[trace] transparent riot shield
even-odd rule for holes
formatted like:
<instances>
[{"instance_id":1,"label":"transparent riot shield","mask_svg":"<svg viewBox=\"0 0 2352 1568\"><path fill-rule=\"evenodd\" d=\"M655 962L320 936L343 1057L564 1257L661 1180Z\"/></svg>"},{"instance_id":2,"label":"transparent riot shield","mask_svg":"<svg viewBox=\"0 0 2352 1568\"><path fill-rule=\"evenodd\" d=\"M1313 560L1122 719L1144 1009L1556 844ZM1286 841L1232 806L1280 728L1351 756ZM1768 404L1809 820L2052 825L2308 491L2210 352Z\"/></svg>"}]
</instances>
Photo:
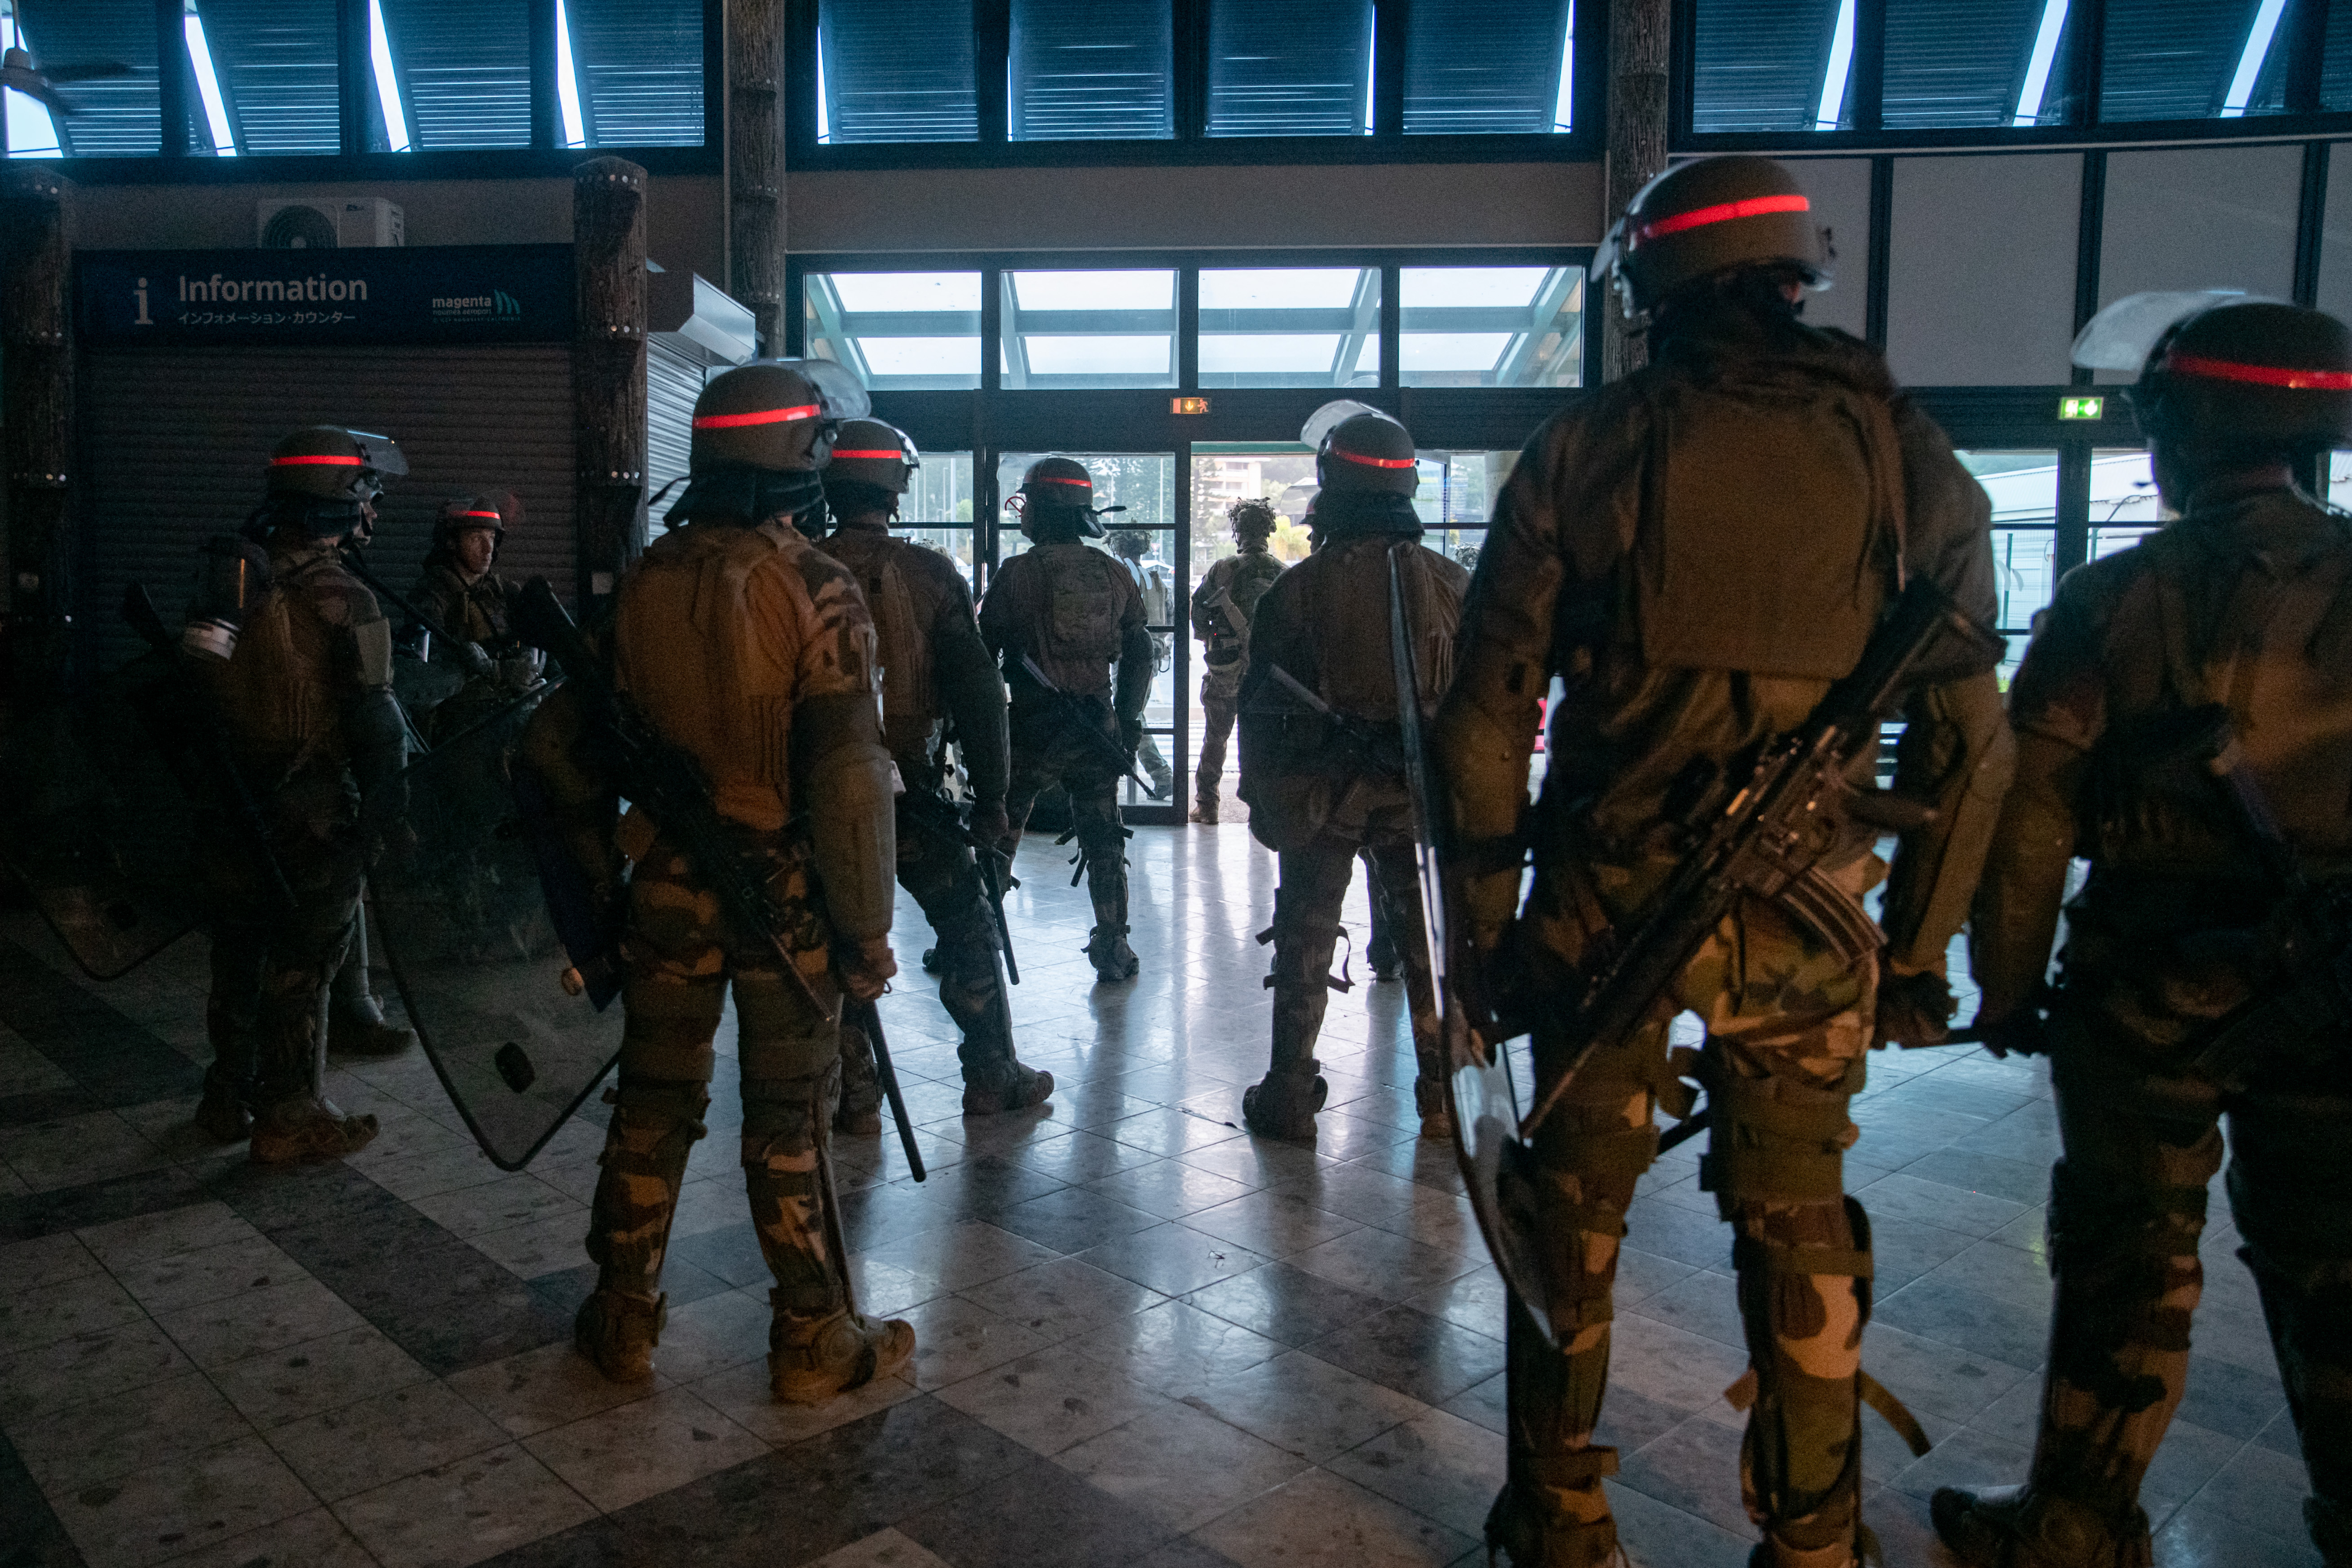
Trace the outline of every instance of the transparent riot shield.
<instances>
[{"instance_id":1,"label":"transparent riot shield","mask_svg":"<svg viewBox=\"0 0 2352 1568\"><path fill-rule=\"evenodd\" d=\"M83 969L96 980L116 979L185 934L196 925L199 884L191 861L195 832L191 801L152 731L155 721L172 721L173 668L161 657L147 655L103 679L74 699L20 709L0 732L0 863L25 887L42 916Z\"/></svg>"},{"instance_id":2,"label":"transparent riot shield","mask_svg":"<svg viewBox=\"0 0 2352 1568\"><path fill-rule=\"evenodd\" d=\"M529 775L517 773L520 737L546 693L530 695L416 761L370 802L367 826L375 933L386 954L410 1019L446 1090L485 1151L500 1169L520 1170L597 1086L618 1056L624 1023L613 984L582 982L580 971L597 968L565 946L565 933L580 931L565 900L583 882L541 860L550 845Z\"/></svg>"}]
</instances>

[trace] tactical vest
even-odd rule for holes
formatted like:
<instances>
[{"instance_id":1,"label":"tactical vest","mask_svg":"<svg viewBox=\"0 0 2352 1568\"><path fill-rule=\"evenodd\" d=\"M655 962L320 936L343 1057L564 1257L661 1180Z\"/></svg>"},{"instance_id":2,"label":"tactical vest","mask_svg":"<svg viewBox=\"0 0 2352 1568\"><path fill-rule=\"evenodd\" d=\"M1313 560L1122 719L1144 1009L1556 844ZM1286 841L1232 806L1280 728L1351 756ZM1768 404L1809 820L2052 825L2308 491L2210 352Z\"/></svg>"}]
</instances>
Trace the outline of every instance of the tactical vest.
<instances>
[{"instance_id":1,"label":"tactical vest","mask_svg":"<svg viewBox=\"0 0 2352 1568\"><path fill-rule=\"evenodd\" d=\"M338 638L351 636L350 628L331 625L318 599L322 595L364 597L367 592L327 555L313 553L307 559L274 561L272 581L246 617L232 658L214 675L215 700L241 761L262 770L268 784L317 760L343 761L337 688ZM381 616L366 616L373 626L382 626Z\"/></svg>"},{"instance_id":2,"label":"tactical vest","mask_svg":"<svg viewBox=\"0 0 2352 1568\"><path fill-rule=\"evenodd\" d=\"M1057 542L1037 547L1006 564L990 595L1011 589L1017 614L1013 633L1023 652L1030 653L1063 690L1095 694L1106 689L1109 669L1121 654L1120 617L1135 588L1124 563L1101 551L1074 542Z\"/></svg>"},{"instance_id":3,"label":"tactical vest","mask_svg":"<svg viewBox=\"0 0 2352 1568\"><path fill-rule=\"evenodd\" d=\"M906 564L906 552L921 548L875 530L845 528L826 542L825 550L855 574L866 595L875 626L882 686L884 742L896 758L922 758L929 753L930 736L940 716L933 675L932 619L937 608L919 595Z\"/></svg>"},{"instance_id":4,"label":"tactical vest","mask_svg":"<svg viewBox=\"0 0 2352 1568\"><path fill-rule=\"evenodd\" d=\"M1653 668L1711 668L1799 678L1836 679L1853 669L1897 579L1905 513L1900 447L1887 404L1833 377L1750 363L1709 381L1662 376L1646 398L1649 435L1629 570L1622 575L1617 638L1637 644L1641 658Z\"/></svg>"}]
</instances>

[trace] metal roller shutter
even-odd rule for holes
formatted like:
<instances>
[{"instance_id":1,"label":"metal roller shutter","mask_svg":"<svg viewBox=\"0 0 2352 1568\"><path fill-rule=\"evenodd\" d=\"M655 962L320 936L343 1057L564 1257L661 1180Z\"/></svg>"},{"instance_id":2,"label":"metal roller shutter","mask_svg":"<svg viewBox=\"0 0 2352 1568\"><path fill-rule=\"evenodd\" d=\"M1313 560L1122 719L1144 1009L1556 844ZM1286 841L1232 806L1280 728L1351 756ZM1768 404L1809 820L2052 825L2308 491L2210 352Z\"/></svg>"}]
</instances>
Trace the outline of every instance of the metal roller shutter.
<instances>
[{"instance_id":1,"label":"metal roller shutter","mask_svg":"<svg viewBox=\"0 0 2352 1568\"><path fill-rule=\"evenodd\" d=\"M88 353L81 368L79 420L83 481L75 595L80 647L109 666L139 650L117 610L126 584L144 582L168 624L176 626L186 604L197 547L210 535L236 530L259 500L267 453L289 429L310 423L338 423L394 436L411 468L384 496L371 564L403 593L416 577L440 502L451 496L509 488L524 499L525 524L507 536L496 570L519 581L545 574L567 602L577 602L571 351L562 344L487 348L383 347L292 348L235 347Z\"/></svg>"},{"instance_id":2,"label":"metal roller shutter","mask_svg":"<svg viewBox=\"0 0 2352 1568\"><path fill-rule=\"evenodd\" d=\"M656 333L647 339L647 397L646 493L649 499L688 471L692 411L709 373L700 348L666 333ZM657 538L667 530L661 514L679 495L674 489L648 512L648 538Z\"/></svg>"}]
</instances>

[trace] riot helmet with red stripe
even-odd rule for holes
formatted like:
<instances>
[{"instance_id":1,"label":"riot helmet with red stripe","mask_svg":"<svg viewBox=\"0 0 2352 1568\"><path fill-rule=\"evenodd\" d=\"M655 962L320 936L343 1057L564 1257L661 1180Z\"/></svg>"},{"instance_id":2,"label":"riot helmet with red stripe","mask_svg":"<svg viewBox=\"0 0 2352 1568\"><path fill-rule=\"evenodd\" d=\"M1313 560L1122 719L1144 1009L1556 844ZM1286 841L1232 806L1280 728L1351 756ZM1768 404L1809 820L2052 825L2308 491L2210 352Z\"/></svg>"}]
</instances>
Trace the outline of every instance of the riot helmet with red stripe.
<instances>
[{"instance_id":1,"label":"riot helmet with red stripe","mask_svg":"<svg viewBox=\"0 0 2352 1568\"><path fill-rule=\"evenodd\" d=\"M2210 291L2133 295L2104 309L2077 337L2074 361L2085 368L2139 371L2129 398L2143 432L2163 458L2186 458L2196 468L2282 458L2299 462L2352 440L2352 329L2326 312L2241 294Z\"/></svg>"},{"instance_id":2,"label":"riot helmet with red stripe","mask_svg":"<svg viewBox=\"0 0 2352 1568\"><path fill-rule=\"evenodd\" d=\"M796 518L823 501L819 473L830 458L842 422L867 416L870 406L865 388L853 373L829 360L758 361L724 373L709 382L697 400L692 421L688 488L666 515L671 522L701 521L757 525L775 517Z\"/></svg>"},{"instance_id":3,"label":"riot helmet with red stripe","mask_svg":"<svg viewBox=\"0 0 2352 1568\"><path fill-rule=\"evenodd\" d=\"M1323 490L1381 492L1410 497L1418 490L1419 476L1412 438L1404 426L1389 415L1362 403L1344 399L1323 405L1302 426L1301 442L1316 448L1318 481Z\"/></svg>"},{"instance_id":4,"label":"riot helmet with red stripe","mask_svg":"<svg viewBox=\"0 0 2352 1568\"><path fill-rule=\"evenodd\" d=\"M1076 458L1050 455L1033 463L1024 474L1021 487L1008 504L1019 516L1021 531L1034 542L1042 542L1053 538L1105 537L1106 531L1099 520L1104 513L1126 510L1125 506L1094 507L1092 474Z\"/></svg>"},{"instance_id":5,"label":"riot helmet with red stripe","mask_svg":"<svg viewBox=\"0 0 2352 1568\"><path fill-rule=\"evenodd\" d=\"M1791 279L1815 289L1830 286L1833 256L1826 231L1814 221L1809 200L1785 168L1767 157L1734 154L1698 159L1669 168L1635 193L1623 216L1612 226L1591 266L1590 278L1612 281L1628 320L1643 320L1670 296L1697 279L1753 268L1786 269Z\"/></svg>"},{"instance_id":6,"label":"riot helmet with red stripe","mask_svg":"<svg viewBox=\"0 0 2352 1568\"><path fill-rule=\"evenodd\" d=\"M879 419L866 417L845 420L841 426L823 480L829 510L839 519L892 515L898 510L898 499L909 489L912 473L921 466L915 442L904 432Z\"/></svg>"},{"instance_id":7,"label":"riot helmet with red stripe","mask_svg":"<svg viewBox=\"0 0 2352 1568\"><path fill-rule=\"evenodd\" d=\"M282 528L296 527L309 538L321 540L350 533L364 541L373 517L373 505L389 479L405 475L407 465L395 442L388 436L324 425L300 428L282 438L273 449L267 467L266 500L247 524L249 536L259 540Z\"/></svg>"}]
</instances>

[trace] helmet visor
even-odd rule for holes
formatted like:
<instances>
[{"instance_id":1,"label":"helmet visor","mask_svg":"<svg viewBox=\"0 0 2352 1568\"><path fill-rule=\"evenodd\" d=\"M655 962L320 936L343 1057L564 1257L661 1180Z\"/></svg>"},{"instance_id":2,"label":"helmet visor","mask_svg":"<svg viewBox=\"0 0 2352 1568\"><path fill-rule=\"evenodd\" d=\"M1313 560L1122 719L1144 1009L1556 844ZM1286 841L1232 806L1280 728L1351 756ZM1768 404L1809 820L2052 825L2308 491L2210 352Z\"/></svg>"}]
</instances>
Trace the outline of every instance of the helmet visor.
<instances>
[{"instance_id":1,"label":"helmet visor","mask_svg":"<svg viewBox=\"0 0 2352 1568\"><path fill-rule=\"evenodd\" d=\"M871 406L867 390L853 371L831 360L812 359L765 362L788 366L809 382L820 395L823 419L835 421L868 416Z\"/></svg>"},{"instance_id":2,"label":"helmet visor","mask_svg":"<svg viewBox=\"0 0 2352 1568\"><path fill-rule=\"evenodd\" d=\"M1299 437L1302 444L1320 451L1324 442L1337 426L1347 420L1360 416L1368 415L1393 423L1399 423L1392 416L1361 402L1349 399L1340 399L1328 403L1317 409L1303 425Z\"/></svg>"},{"instance_id":3,"label":"helmet visor","mask_svg":"<svg viewBox=\"0 0 2352 1568\"><path fill-rule=\"evenodd\" d=\"M2218 305L2252 301L2260 298L2234 289L2141 292L2117 300L2102 309L2083 329L2073 343L2072 363L2084 369L2139 374L2155 345L2171 328L2190 317Z\"/></svg>"},{"instance_id":4,"label":"helmet visor","mask_svg":"<svg viewBox=\"0 0 2352 1568\"><path fill-rule=\"evenodd\" d=\"M390 437L354 429L349 433L358 447L363 466L383 479L400 478L407 474L408 467L397 443Z\"/></svg>"}]
</instances>

